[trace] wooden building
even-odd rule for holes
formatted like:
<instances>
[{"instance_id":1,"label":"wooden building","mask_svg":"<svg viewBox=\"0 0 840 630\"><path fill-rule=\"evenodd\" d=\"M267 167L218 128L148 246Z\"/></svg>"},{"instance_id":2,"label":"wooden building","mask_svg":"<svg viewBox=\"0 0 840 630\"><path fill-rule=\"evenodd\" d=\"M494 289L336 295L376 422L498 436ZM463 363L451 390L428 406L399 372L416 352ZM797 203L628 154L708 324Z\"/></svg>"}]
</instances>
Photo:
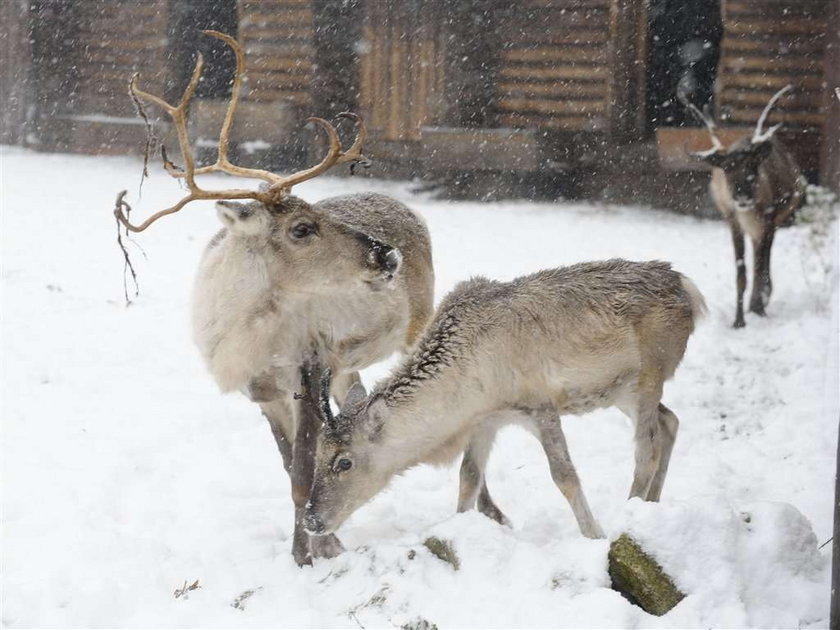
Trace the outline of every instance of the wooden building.
<instances>
[{"instance_id":1,"label":"wooden building","mask_svg":"<svg viewBox=\"0 0 840 630\"><path fill-rule=\"evenodd\" d=\"M125 91L129 76L140 70L144 88L174 98L185 82L194 49L204 47L208 74L191 113L194 137L203 145L215 136L224 107L231 60L196 30L214 27L236 35L247 51L247 83L234 134L243 157L277 168L300 164L309 146L299 125L309 115L329 116L347 108L362 113L372 134L367 153L376 161L372 173L471 181L480 190L504 180L522 181L575 179L584 193L624 174L637 189L642 178L666 196L680 178L702 182L702 166L685 156L685 147L706 148L708 140L681 115L674 90L686 88L702 97L704 80L725 135L748 133L770 96L783 85L794 84L794 93L780 102L770 121L785 123L784 135L812 179L840 188L837 106L829 97L838 77L838 20L836 0L327 0L50 0L10 0L2 6L4 21L26 46L8 48L0 78L14 89L16 114L4 114L4 141L24 142L48 150L114 153L138 151L144 130ZM669 70L666 63L682 63L705 78Z\"/></svg>"}]
</instances>

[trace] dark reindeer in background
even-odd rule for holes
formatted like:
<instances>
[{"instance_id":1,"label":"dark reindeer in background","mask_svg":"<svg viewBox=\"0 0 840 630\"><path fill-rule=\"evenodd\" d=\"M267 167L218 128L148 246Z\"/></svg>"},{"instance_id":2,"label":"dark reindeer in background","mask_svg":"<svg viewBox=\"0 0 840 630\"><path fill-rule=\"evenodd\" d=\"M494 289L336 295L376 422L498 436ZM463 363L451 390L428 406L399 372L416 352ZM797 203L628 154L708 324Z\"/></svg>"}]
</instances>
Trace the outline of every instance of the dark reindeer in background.
<instances>
[{"instance_id":1,"label":"dark reindeer in background","mask_svg":"<svg viewBox=\"0 0 840 630\"><path fill-rule=\"evenodd\" d=\"M705 152L691 154L713 166L709 192L715 204L730 226L735 253L737 292L735 328L744 328L743 297L746 287L746 271L744 233L750 237L753 247L753 281L749 310L763 317L772 292L770 272L772 246L776 229L792 224L794 214L805 201L805 181L794 158L775 135L781 124L777 124L766 131L762 131L765 120L776 101L792 87L786 86L772 97L762 112L752 136L742 138L726 148L717 135L715 123L711 116L686 100L683 104L706 126L714 146Z\"/></svg>"},{"instance_id":2,"label":"dark reindeer in background","mask_svg":"<svg viewBox=\"0 0 840 630\"><path fill-rule=\"evenodd\" d=\"M192 321L194 340L221 391L240 391L259 406L269 423L291 481L296 515L292 553L298 564L310 564L313 557L332 557L343 550L335 535L311 536L303 530L302 517L312 483L315 441L320 430L319 419L305 412L293 393L300 390L300 367L314 351L335 376L331 393L340 405L353 384L360 388L358 371L414 344L432 314L433 273L429 233L422 219L399 201L379 194L358 194L335 197L312 204L290 194L291 187L320 175L336 164L365 161L361 151L365 136L363 121L353 114L341 115L355 121L359 132L352 146L344 152L335 127L321 118L310 118L329 136L329 151L319 164L289 175L236 166L228 160L228 141L244 71L244 53L235 39L213 30L204 32L227 43L236 54L237 66L230 103L220 134L217 161L210 166L196 167L187 133L187 110L201 75L203 61L200 54L191 81L176 107L138 88L135 75L129 87L134 100L154 103L171 117L178 137L184 168L178 168L162 154L167 173L184 181L189 194L171 207L156 213L139 225L132 225L118 198L116 217L127 231L138 232L195 200L214 200L223 227L208 244L201 261L194 288ZM262 189L207 190L198 185L196 176L218 172L265 182Z\"/></svg>"}]
</instances>

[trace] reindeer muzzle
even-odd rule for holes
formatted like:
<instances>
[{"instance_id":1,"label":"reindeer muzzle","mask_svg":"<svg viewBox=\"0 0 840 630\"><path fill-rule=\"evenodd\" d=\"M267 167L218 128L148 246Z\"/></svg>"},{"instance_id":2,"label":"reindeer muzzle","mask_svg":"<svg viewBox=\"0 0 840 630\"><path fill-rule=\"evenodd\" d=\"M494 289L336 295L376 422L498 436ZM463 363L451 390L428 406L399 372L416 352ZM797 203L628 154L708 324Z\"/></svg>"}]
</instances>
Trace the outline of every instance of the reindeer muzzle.
<instances>
[{"instance_id":1,"label":"reindeer muzzle","mask_svg":"<svg viewBox=\"0 0 840 630\"><path fill-rule=\"evenodd\" d=\"M303 522L305 530L312 535L321 535L326 534L324 523L320 517L307 510Z\"/></svg>"},{"instance_id":2,"label":"reindeer muzzle","mask_svg":"<svg viewBox=\"0 0 840 630\"><path fill-rule=\"evenodd\" d=\"M402 256L398 249L392 247L386 244L374 241L367 255L367 265L372 269L379 273L379 279L388 281L393 279L402 262Z\"/></svg>"}]
</instances>

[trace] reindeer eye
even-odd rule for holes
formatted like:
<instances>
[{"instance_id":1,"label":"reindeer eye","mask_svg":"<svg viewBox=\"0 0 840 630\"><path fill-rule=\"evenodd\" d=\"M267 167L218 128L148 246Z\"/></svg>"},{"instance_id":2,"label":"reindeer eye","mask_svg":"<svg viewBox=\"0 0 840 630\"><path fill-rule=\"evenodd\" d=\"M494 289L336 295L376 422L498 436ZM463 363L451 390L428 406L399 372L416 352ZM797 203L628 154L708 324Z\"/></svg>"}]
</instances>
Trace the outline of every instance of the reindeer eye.
<instances>
[{"instance_id":1,"label":"reindeer eye","mask_svg":"<svg viewBox=\"0 0 840 630\"><path fill-rule=\"evenodd\" d=\"M314 224L305 222L301 222L296 224L291 228L290 232L293 237L297 239L302 239L308 236L317 232L317 228Z\"/></svg>"},{"instance_id":2,"label":"reindeer eye","mask_svg":"<svg viewBox=\"0 0 840 630\"><path fill-rule=\"evenodd\" d=\"M353 462L349 459L345 457L337 458L334 463L333 468L335 472L344 472L349 470L353 467Z\"/></svg>"}]
</instances>

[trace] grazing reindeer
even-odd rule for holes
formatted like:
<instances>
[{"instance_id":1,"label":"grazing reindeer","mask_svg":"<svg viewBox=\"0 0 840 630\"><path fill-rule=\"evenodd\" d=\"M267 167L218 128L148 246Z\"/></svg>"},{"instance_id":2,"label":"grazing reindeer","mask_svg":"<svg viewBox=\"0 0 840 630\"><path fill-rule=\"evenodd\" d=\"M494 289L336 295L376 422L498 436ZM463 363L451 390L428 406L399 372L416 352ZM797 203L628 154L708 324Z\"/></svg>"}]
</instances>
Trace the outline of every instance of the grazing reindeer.
<instances>
[{"instance_id":1,"label":"grazing reindeer","mask_svg":"<svg viewBox=\"0 0 840 630\"><path fill-rule=\"evenodd\" d=\"M487 491L484 469L496 433L503 424L520 423L537 435L547 455L553 479L570 504L583 535L594 539L604 534L590 511L568 451L559 416L566 413L577 414L615 405L635 422L635 472L630 494L651 501L659 500L678 426L677 416L661 402L664 381L670 378L681 360L696 321L706 308L697 287L667 263L612 260L543 271L505 283L477 278L459 284L443 301L414 353L368 395L352 387L340 415L332 417L327 398L329 371L322 372L320 394L317 382L307 385L308 405L324 418L325 429L318 439L314 484L304 520L308 531L321 535L335 531L349 515L381 490L394 475L422 462L444 464L466 449L460 471L459 512L475 507L501 524L507 521Z\"/></svg>"},{"instance_id":2,"label":"grazing reindeer","mask_svg":"<svg viewBox=\"0 0 840 630\"><path fill-rule=\"evenodd\" d=\"M335 164L363 160L364 125L355 115L360 132L350 149L343 153L335 128L322 119L310 119L326 131L331 145L321 164L285 177L265 171L234 166L227 160L227 144L245 61L241 48L232 37L213 31L204 32L229 44L237 55L237 68L230 105L220 136L217 163L196 169L187 137L186 109L201 74L201 57L179 105L173 106L137 88L135 76L131 84L132 96L159 104L174 120L185 167L182 171L163 157L168 173L185 181L190 193L171 208L159 212L137 227L119 209L116 216L128 230L141 231L161 217L177 211L194 199L215 199L224 228L212 238L203 256L195 285L192 318L195 341L212 375L222 391L240 391L259 404L269 423L291 479L296 512L293 556L299 564L311 563L312 556L333 556L343 549L335 535L310 538L302 526L303 508L308 498L314 464L314 439L319 429L315 418L302 413L292 395L299 383L299 367L314 349L336 375L332 394L340 404L351 384L359 382L358 371L414 344L432 313L433 274L429 234L422 220L399 201L377 194L348 195L310 204L289 194L291 186L317 176ZM269 185L259 191L237 189L207 192L195 183L196 175L215 171L264 180Z\"/></svg>"},{"instance_id":3,"label":"grazing reindeer","mask_svg":"<svg viewBox=\"0 0 840 630\"><path fill-rule=\"evenodd\" d=\"M744 137L726 148L717 136L715 124L711 117L686 100L684 104L707 128L714 146L706 152L692 154L713 166L709 192L718 209L730 225L735 253L737 289L735 328L744 328L743 297L746 287L746 274L744 232L752 240L754 274L749 310L763 317L772 291L770 272L770 255L776 228L792 223L794 213L805 201L805 184L794 158L775 136L780 123L763 132L762 127L773 105L792 86L786 86L772 97L760 116L752 137Z\"/></svg>"}]
</instances>

